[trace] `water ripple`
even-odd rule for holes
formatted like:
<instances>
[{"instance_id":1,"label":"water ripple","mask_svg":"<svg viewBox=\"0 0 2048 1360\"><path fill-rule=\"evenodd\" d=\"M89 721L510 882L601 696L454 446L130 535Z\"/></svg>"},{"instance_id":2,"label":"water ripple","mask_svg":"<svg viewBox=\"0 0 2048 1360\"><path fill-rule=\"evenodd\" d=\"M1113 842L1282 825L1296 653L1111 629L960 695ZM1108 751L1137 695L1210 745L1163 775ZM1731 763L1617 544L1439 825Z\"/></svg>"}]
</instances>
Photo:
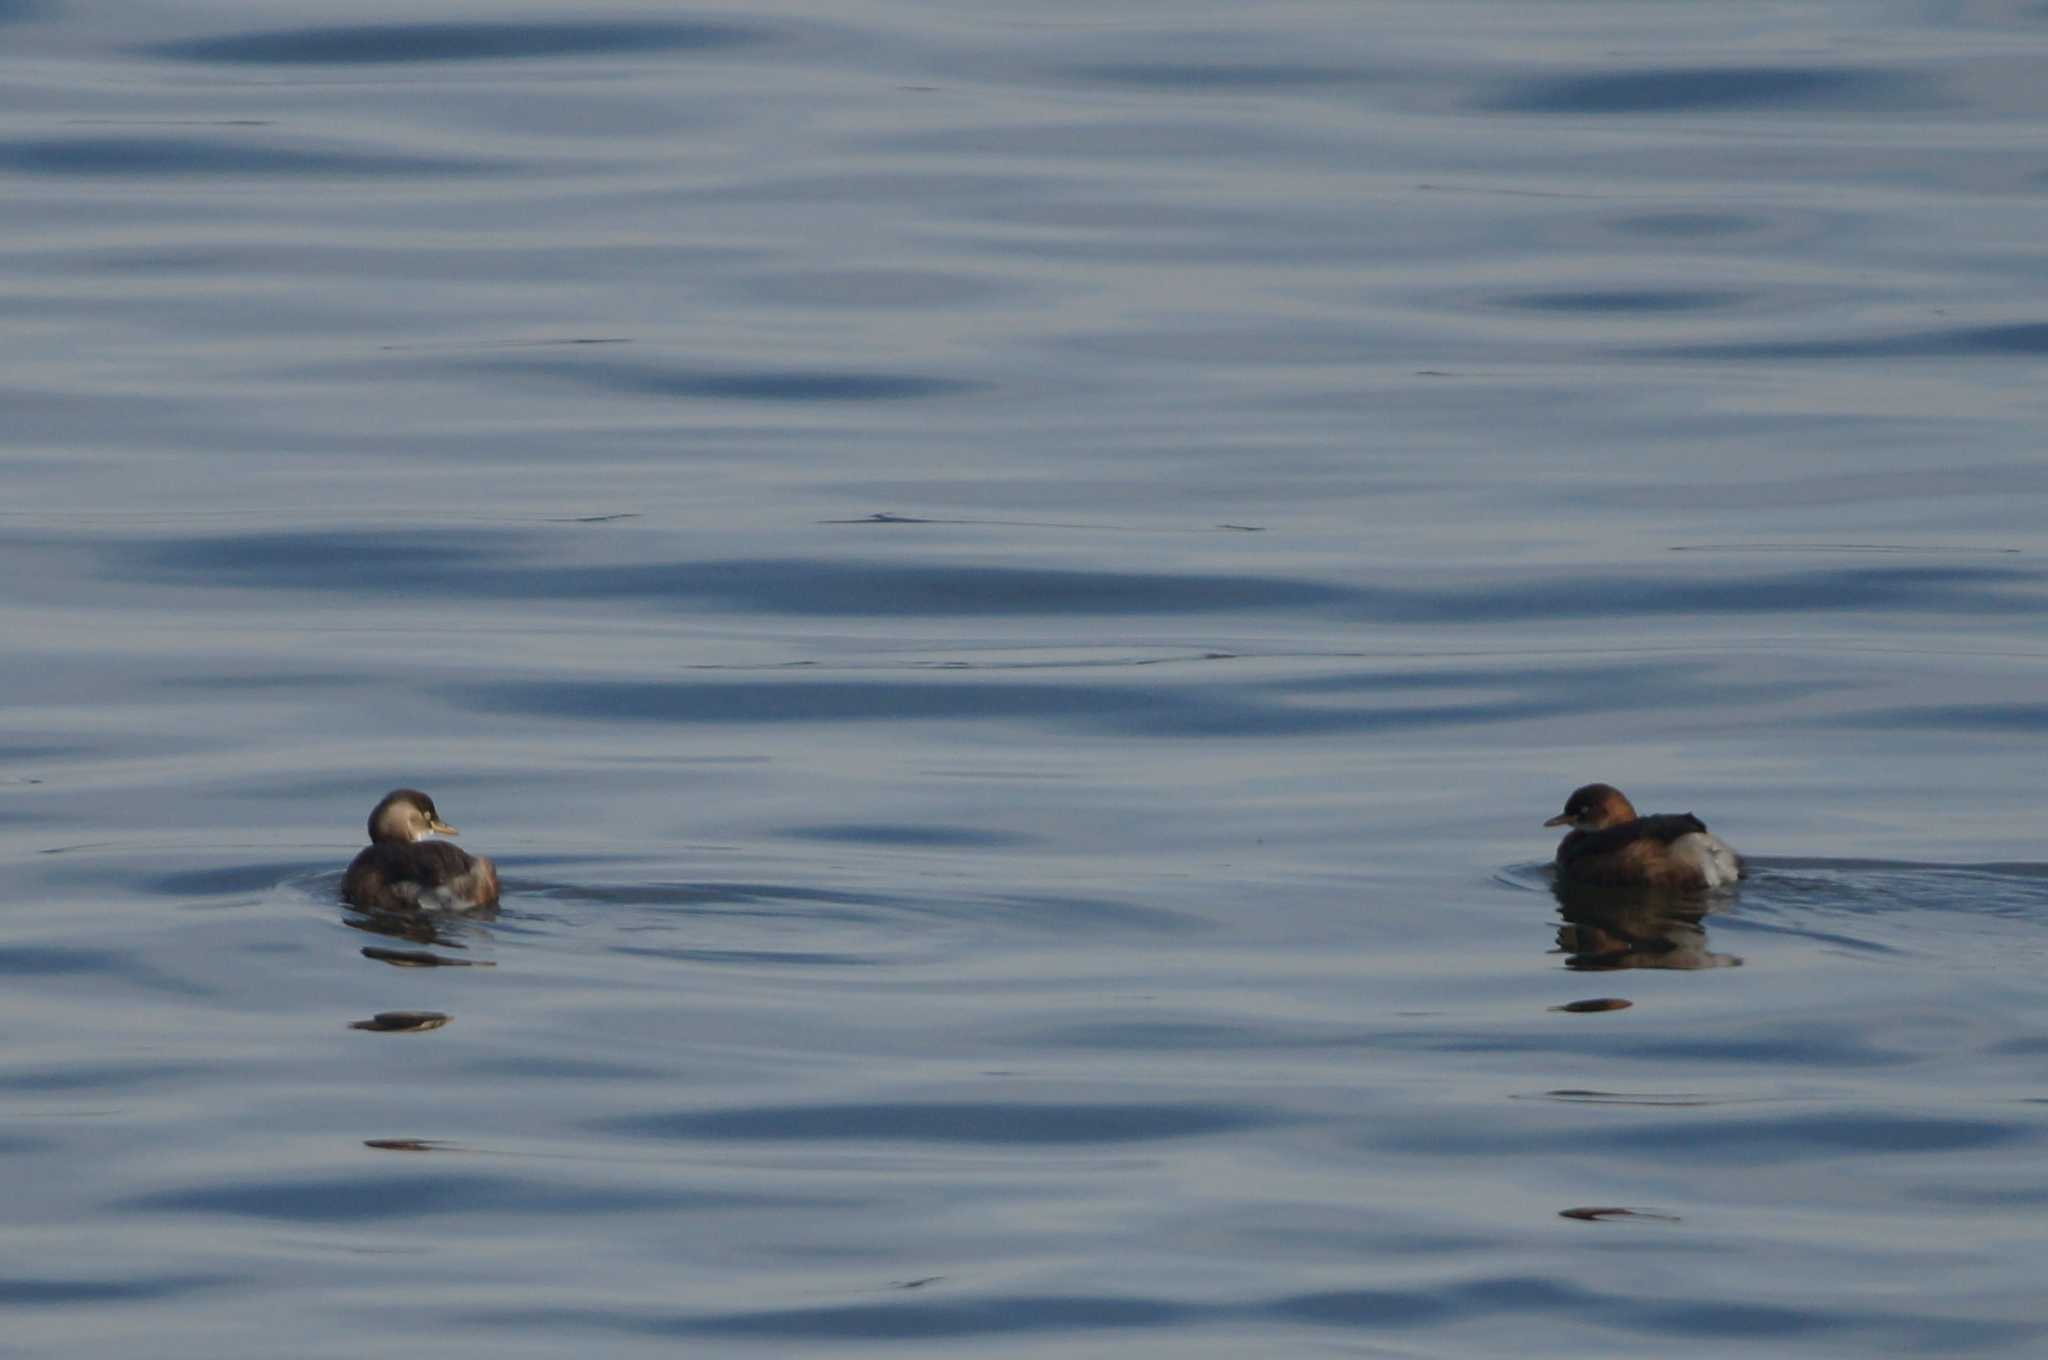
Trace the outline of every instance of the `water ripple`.
<instances>
[{"instance_id":1,"label":"water ripple","mask_svg":"<svg viewBox=\"0 0 2048 1360\"><path fill-rule=\"evenodd\" d=\"M1666 358L1745 360L1983 357L2037 358L2048 354L2048 322L2017 322L1847 338L1767 340L1669 346L1635 351L1643 355Z\"/></svg>"},{"instance_id":2,"label":"water ripple","mask_svg":"<svg viewBox=\"0 0 2048 1360\"><path fill-rule=\"evenodd\" d=\"M709 1336L895 1342L1048 1332L1180 1328L1208 1325L1266 1326L1288 1323L1350 1330L1418 1327L1493 1316L1547 1317L1562 1323L1599 1318L1603 1327L1638 1335L1716 1340L1790 1338L1822 1332L1865 1334L1919 1352L1954 1354L1954 1347L2019 1343L2040 1333L2034 1325L1921 1317L1878 1310L1719 1300L1709 1303L1600 1290L1538 1275L1505 1275L1452 1283L1313 1291L1244 1304L1101 1294L1010 1293L963 1299L938 1297L703 1313L570 1307L501 1309L470 1315L473 1324L535 1330L590 1330L676 1337Z\"/></svg>"},{"instance_id":3,"label":"water ripple","mask_svg":"<svg viewBox=\"0 0 2048 1360\"><path fill-rule=\"evenodd\" d=\"M456 22L354 25L259 31L166 43L146 49L152 55L187 61L262 64L373 64L579 56L683 50L716 50L764 40L770 31L764 27L726 22Z\"/></svg>"},{"instance_id":4,"label":"water ripple","mask_svg":"<svg viewBox=\"0 0 2048 1360\"><path fill-rule=\"evenodd\" d=\"M62 1279L51 1277L0 1276L0 1303L13 1307L27 1307L84 1304L109 1304L170 1298L222 1286L230 1282L223 1277L190 1275L162 1275L103 1280Z\"/></svg>"},{"instance_id":5,"label":"water ripple","mask_svg":"<svg viewBox=\"0 0 2048 1360\"><path fill-rule=\"evenodd\" d=\"M1925 610L1988 616L2037 613L2042 574L2029 566L1975 563L1860 564L1768 573L1679 571L1464 573L1433 578L1388 571L1362 583L1246 573L1143 572L851 557L795 557L576 565L529 564L523 561L542 540L508 532L323 530L164 539L103 549L120 574L158 581L167 573L214 585L442 593L510 599L646 599L703 602L734 610L817 616L987 616L993 614L1158 614L1245 610L1320 610L1341 618L1392 624L1477 623L1623 617Z\"/></svg>"},{"instance_id":6,"label":"water ripple","mask_svg":"<svg viewBox=\"0 0 2048 1360\"><path fill-rule=\"evenodd\" d=\"M1826 1111L1764 1116L1657 1122L1632 1121L1617 1125L1577 1123L1547 1131L1525 1127L1391 1130L1370 1137L1371 1145L1478 1158L1530 1154L1538 1145L1559 1152L1635 1157L1673 1137L1685 1141L1690 1159L1707 1164L1747 1165L1862 1156L1957 1155L2037 1140L2036 1133L2016 1123L1880 1111ZM1667 1047L1633 1049L1635 1058L1676 1058Z\"/></svg>"},{"instance_id":7,"label":"water ripple","mask_svg":"<svg viewBox=\"0 0 2048 1360\"><path fill-rule=\"evenodd\" d=\"M140 956L140 951L80 946L32 945L0 945L0 977L40 978L58 976L95 976L105 979L121 978L143 989L194 997L213 994L213 989L163 971Z\"/></svg>"},{"instance_id":8,"label":"water ripple","mask_svg":"<svg viewBox=\"0 0 2048 1360\"><path fill-rule=\"evenodd\" d=\"M942 848L981 848L1012 847L1036 843L1039 838L1021 834L984 828L929 824L881 823L836 823L788 828L783 834L803 839L883 846Z\"/></svg>"},{"instance_id":9,"label":"water ripple","mask_svg":"<svg viewBox=\"0 0 2048 1360\"><path fill-rule=\"evenodd\" d=\"M1721 67L1681 67L1601 72L1531 81L1490 103L1495 111L1531 113L1668 113L1736 109L1776 109L1789 105L1841 107L1861 111L1901 103L1915 87L1903 76L1861 68Z\"/></svg>"},{"instance_id":10,"label":"water ripple","mask_svg":"<svg viewBox=\"0 0 2048 1360\"><path fill-rule=\"evenodd\" d=\"M449 176L494 173L511 168L479 159L397 153L390 151L346 151L257 144L229 138L159 137L76 137L0 140L0 171L48 176L209 176L392 178L404 176Z\"/></svg>"},{"instance_id":11,"label":"water ripple","mask_svg":"<svg viewBox=\"0 0 2048 1360\"><path fill-rule=\"evenodd\" d=\"M954 396L985 390L987 383L912 373L848 370L764 369L746 370L659 364L616 359L551 362L508 359L469 365L481 371L520 378L553 380L616 393L654 397L804 403L894 401Z\"/></svg>"},{"instance_id":12,"label":"water ripple","mask_svg":"<svg viewBox=\"0 0 2048 1360\"><path fill-rule=\"evenodd\" d=\"M1370 85L1375 75L1357 66L1273 61L1265 62L1220 59L1203 61L1152 61L1073 65L1058 73L1077 82L1151 90L1170 90L1192 93L1279 92L1315 90L1320 88Z\"/></svg>"},{"instance_id":13,"label":"water ripple","mask_svg":"<svg viewBox=\"0 0 2048 1360\"><path fill-rule=\"evenodd\" d=\"M1743 301L1746 295L1738 292L1705 290L1608 288L1527 293L1500 299L1501 305L1528 311L1599 314L1654 314L1701 311L1731 306Z\"/></svg>"},{"instance_id":14,"label":"water ripple","mask_svg":"<svg viewBox=\"0 0 2048 1360\"><path fill-rule=\"evenodd\" d=\"M217 866L158 875L140 885L147 891L175 897L196 897L238 895L266 891L305 874L325 874L326 866L302 861L274 861L268 862Z\"/></svg>"},{"instance_id":15,"label":"water ripple","mask_svg":"<svg viewBox=\"0 0 2048 1360\"><path fill-rule=\"evenodd\" d=\"M633 1116L605 1121L608 1130L659 1138L780 1141L894 1141L1047 1146L1153 1141L1231 1131L1273 1123L1278 1117L1272 1111L1252 1106L1209 1104L1043 1104L1014 1102L938 1102L777 1106Z\"/></svg>"},{"instance_id":16,"label":"water ripple","mask_svg":"<svg viewBox=\"0 0 2048 1360\"><path fill-rule=\"evenodd\" d=\"M610 1312L578 1308L497 1311L475 1317L477 1322L504 1326L591 1329L673 1336L748 1336L876 1341L903 1341L1051 1331L1170 1326L1215 1311L1201 1306L1125 1296L1012 1294L965 1300L920 1299L902 1302L828 1305L693 1315Z\"/></svg>"},{"instance_id":17,"label":"water ripple","mask_svg":"<svg viewBox=\"0 0 2048 1360\"><path fill-rule=\"evenodd\" d=\"M546 1184L528 1177L441 1173L433 1174L266 1180L250 1177L216 1185L151 1193L126 1200L121 1207L135 1211L221 1215L307 1223L375 1222L450 1213L540 1215L654 1213L722 1207L759 1207L791 1201L754 1195L640 1186L630 1190Z\"/></svg>"}]
</instances>

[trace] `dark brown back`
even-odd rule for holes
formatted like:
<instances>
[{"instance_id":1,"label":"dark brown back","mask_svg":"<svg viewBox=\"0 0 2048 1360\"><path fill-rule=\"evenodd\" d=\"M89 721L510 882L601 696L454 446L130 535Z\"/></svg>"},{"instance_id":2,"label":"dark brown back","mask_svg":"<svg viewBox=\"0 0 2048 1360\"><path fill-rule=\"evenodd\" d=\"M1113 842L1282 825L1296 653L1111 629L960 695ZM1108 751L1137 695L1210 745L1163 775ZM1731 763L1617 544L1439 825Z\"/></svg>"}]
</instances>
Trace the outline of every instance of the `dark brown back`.
<instances>
[{"instance_id":1,"label":"dark brown back","mask_svg":"<svg viewBox=\"0 0 2048 1360\"><path fill-rule=\"evenodd\" d=\"M363 907L405 907L414 905L421 891L429 891L471 872L477 861L461 848L448 842L434 840L410 843L380 842L369 845L355 857L345 874L342 894L347 901Z\"/></svg>"}]
</instances>

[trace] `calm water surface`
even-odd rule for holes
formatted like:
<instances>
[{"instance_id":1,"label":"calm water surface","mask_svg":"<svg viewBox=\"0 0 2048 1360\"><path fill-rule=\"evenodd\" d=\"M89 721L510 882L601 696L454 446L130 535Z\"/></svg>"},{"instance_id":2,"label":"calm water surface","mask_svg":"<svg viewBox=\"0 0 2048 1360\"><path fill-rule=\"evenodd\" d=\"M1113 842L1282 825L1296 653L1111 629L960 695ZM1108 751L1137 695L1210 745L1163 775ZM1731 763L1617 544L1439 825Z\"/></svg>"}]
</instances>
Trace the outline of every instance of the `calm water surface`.
<instances>
[{"instance_id":1,"label":"calm water surface","mask_svg":"<svg viewBox=\"0 0 2048 1360\"><path fill-rule=\"evenodd\" d=\"M2039 1355L2048 1246L2048 861L2039 830L2048 664L2043 368L2048 15L2039 5L925 4L265 6L0 0L0 574L1 1352L44 1357L735 1355L1135 1356ZM1712 906L1559 900L1541 873L1565 793L1592 778L1706 819L1756 860L1753 879ZM335 900L371 802L400 782L425 786L507 884L487 920L373 919Z\"/></svg>"}]
</instances>

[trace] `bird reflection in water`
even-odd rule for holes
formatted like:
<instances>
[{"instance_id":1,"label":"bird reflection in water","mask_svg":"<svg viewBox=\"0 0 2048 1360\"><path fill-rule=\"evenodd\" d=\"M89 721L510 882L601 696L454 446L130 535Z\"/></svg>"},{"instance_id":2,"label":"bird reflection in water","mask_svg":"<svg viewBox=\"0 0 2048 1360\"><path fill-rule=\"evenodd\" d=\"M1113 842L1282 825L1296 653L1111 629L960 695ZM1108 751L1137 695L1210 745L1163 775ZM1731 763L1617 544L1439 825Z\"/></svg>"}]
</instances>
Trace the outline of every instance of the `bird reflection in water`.
<instances>
[{"instance_id":1,"label":"bird reflection in water","mask_svg":"<svg viewBox=\"0 0 2048 1360\"><path fill-rule=\"evenodd\" d=\"M1565 954L1565 967L1577 971L1607 971L1644 968L1688 970L1736 966L1743 962L1738 956L1711 951L1704 921L1715 901L1701 892L1593 886L1557 880L1551 884L1562 920L1557 929L1558 952Z\"/></svg>"},{"instance_id":2,"label":"bird reflection in water","mask_svg":"<svg viewBox=\"0 0 2048 1360\"><path fill-rule=\"evenodd\" d=\"M494 905L464 912L457 916L416 908L385 909L349 907L343 924L358 930L423 945L440 946L453 949L467 949L466 945L453 936L457 933L467 933L476 922L495 920L498 908Z\"/></svg>"}]
</instances>

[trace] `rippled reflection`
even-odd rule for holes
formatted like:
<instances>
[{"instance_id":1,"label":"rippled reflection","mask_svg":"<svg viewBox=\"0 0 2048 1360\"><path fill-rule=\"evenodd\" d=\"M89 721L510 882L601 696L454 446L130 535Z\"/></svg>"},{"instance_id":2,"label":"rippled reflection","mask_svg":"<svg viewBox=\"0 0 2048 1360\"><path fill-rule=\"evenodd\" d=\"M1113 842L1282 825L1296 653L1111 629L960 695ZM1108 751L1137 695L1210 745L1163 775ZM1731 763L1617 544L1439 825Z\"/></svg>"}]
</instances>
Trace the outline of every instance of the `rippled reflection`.
<instances>
[{"instance_id":1,"label":"rippled reflection","mask_svg":"<svg viewBox=\"0 0 2048 1360\"><path fill-rule=\"evenodd\" d=\"M452 1017L446 1013L433 1011L389 1011L377 1013L367 1019L351 1022L350 1029L388 1033L417 1033L440 1029L451 1023Z\"/></svg>"},{"instance_id":2,"label":"rippled reflection","mask_svg":"<svg viewBox=\"0 0 2048 1360\"><path fill-rule=\"evenodd\" d=\"M1551 885L1562 921L1557 928L1557 949L1565 955L1565 966L1576 971L1608 971L1643 968L1688 970L1737 966L1743 959L1709 949L1705 919L1716 903L1710 895L1650 889L1618 889L1557 881Z\"/></svg>"},{"instance_id":3,"label":"rippled reflection","mask_svg":"<svg viewBox=\"0 0 2048 1360\"><path fill-rule=\"evenodd\" d=\"M469 948L460 938L469 923L496 919L499 908L493 905L468 911L456 917L449 914L414 909L388 910L348 907L343 923L350 928L421 944L456 949Z\"/></svg>"}]
</instances>

